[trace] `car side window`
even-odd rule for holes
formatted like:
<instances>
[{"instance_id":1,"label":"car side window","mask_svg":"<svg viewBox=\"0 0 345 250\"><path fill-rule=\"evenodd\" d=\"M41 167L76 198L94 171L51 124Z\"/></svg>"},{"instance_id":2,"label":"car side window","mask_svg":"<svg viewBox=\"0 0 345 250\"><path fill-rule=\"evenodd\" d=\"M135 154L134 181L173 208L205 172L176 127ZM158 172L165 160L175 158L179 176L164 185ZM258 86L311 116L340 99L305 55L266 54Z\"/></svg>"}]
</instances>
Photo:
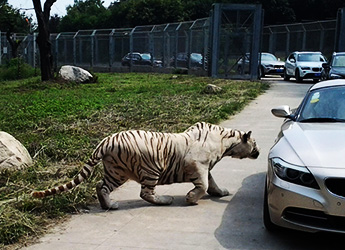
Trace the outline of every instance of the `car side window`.
<instances>
[{"instance_id":1,"label":"car side window","mask_svg":"<svg viewBox=\"0 0 345 250\"><path fill-rule=\"evenodd\" d=\"M291 54L288 59L289 61L293 60L296 61L295 56L294 54Z\"/></svg>"}]
</instances>

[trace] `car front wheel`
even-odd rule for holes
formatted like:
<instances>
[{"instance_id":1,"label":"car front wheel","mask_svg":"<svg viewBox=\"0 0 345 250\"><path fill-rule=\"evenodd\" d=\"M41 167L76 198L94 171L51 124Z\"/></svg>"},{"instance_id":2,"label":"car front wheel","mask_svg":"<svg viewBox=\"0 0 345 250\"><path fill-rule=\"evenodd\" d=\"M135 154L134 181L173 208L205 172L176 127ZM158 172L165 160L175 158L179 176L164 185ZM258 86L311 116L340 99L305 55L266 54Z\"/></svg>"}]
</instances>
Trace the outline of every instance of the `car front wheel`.
<instances>
[{"instance_id":1,"label":"car front wheel","mask_svg":"<svg viewBox=\"0 0 345 250\"><path fill-rule=\"evenodd\" d=\"M285 81L289 81L290 79L290 78L287 74L286 69L284 69L284 75L283 76Z\"/></svg>"},{"instance_id":2,"label":"car front wheel","mask_svg":"<svg viewBox=\"0 0 345 250\"><path fill-rule=\"evenodd\" d=\"M300 74L299 69L296 69L295 74L295 78L297 83L303 82L301 81L303 80L300 76Z\"/></svg>"}]
</instances>

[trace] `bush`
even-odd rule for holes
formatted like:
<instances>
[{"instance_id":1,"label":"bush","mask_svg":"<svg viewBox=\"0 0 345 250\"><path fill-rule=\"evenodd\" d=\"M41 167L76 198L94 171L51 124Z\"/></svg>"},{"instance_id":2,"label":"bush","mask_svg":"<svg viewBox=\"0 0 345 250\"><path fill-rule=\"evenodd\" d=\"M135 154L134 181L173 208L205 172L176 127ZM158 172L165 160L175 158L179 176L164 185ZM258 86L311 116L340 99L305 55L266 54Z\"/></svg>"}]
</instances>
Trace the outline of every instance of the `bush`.
<instances>
[{"instance_id":1,"label":"bush","mask_svg":"<svg viewBox=\"0 0 345 250\"><path fill-rule=\"evenodd\" d=\"M39 73L38 70L25 63L22 58L13 58L6 64L1 66L0 69L0 80L13 80L27 78L37 75Z\"/></svg>"}]
</instances>

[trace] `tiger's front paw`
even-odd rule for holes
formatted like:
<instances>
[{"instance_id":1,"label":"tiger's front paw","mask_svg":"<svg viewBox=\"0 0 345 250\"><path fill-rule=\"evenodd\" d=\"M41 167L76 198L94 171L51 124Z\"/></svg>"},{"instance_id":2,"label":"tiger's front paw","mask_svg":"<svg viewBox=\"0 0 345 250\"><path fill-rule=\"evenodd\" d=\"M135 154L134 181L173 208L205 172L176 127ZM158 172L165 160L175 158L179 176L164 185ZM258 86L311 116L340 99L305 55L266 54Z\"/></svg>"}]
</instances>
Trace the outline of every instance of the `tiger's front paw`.
<instances>
[{"instance_id":1,"label":"tiger's front paw","mask_svg":"<svg viewBox=\"0 0 345 250\"><path fill-rule=\"evenodd\" d=\"M198 199L196 198L196 194L193 192L189 192L186 196L186 202L191 205L197 205L198 203L197 204Z\"/></svg>"},{"instance_id":2,"label":"tiger's front paw","mask_svg":"<svg viewBox=\"0 0 345 250\"><path fill-rule=\"evenodd\" d=\"M228 190L224 188L220 188L218 189L209 189L207 192L209 195L218 197L229 196L230 194Z\"/></svg>"}]
</instances>

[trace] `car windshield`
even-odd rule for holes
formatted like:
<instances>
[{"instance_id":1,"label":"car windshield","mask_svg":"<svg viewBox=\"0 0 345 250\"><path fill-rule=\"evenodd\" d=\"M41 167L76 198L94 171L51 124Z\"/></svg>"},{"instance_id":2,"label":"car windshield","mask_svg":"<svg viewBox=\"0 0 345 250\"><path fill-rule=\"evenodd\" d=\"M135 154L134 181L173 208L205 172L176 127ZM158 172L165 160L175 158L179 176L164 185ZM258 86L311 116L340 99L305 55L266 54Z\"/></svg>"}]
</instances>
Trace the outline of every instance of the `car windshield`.
<instances>
[{"instance_id":1,"label":"car windshield","mask_svg":"<svg viewBox=\"0 0 345 250\"><path fill-rule=\"evenodd\" d=\"M261 54L261 61L278 61L276 57L274 55L270 54Z\"/></svg>"},{"instance_id":2,"label":"car windshield","mask_svg":"<svg viewBox=\"0 0 345 250\"><path fill-rule=\"evenodd\" d=\"M303 62L324 62L324 61L323 57L319 54L313 54L309 53L311 54L299 54L298 57L298 61Z\"/></svg>"},{"instance_id":3,"label":"car windshield","mask_svg":"<svg viewBox=\"0 0 345 250\"><path fill-rule=\"evenodd\" d=\"M345 122L345 86L336 86L338 87L333 87L318 89L311 91L305 100L298 119L299 122Z\"/></svg>"},{"instance_id":4,"label":"car windshield","mask_svg":"<svg viewBox=\"0 0 345 250\"><path fill-rule=\"evenodd\" d=\"M345 67L345 55L338 55L334 57L332 64L333 67Z\"/></svg>"}]
</instances>

